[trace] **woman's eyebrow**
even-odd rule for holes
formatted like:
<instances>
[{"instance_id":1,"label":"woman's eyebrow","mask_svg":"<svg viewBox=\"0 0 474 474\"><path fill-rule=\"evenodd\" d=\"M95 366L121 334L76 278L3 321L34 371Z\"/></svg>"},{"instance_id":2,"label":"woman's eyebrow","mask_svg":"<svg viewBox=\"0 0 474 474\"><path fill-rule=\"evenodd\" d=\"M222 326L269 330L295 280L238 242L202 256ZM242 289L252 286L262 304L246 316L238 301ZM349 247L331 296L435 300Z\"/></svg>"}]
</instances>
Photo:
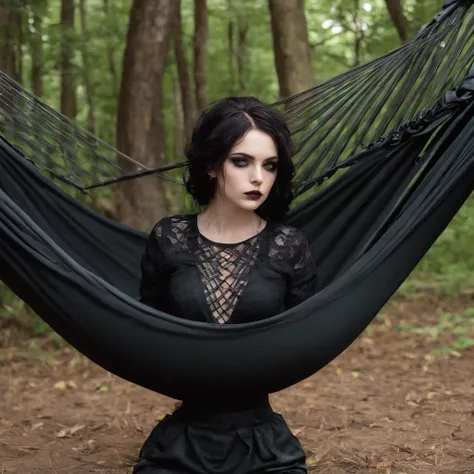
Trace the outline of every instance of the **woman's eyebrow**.
<instances>
[{"instance_id":1,"label":"woman's eyebrow","mask_svg":"<svg viewBox=\"0 0 474 474\"><path fill-rule=\"evenodd\" d=\"M249 154L242 152L235 152L230 155L231 156L241 156L245 157L249 159L255 159L255 157ZM278 160L278 156L275 155L264 159L263 161L276 160Z\"/></svg>"}]
</instances>

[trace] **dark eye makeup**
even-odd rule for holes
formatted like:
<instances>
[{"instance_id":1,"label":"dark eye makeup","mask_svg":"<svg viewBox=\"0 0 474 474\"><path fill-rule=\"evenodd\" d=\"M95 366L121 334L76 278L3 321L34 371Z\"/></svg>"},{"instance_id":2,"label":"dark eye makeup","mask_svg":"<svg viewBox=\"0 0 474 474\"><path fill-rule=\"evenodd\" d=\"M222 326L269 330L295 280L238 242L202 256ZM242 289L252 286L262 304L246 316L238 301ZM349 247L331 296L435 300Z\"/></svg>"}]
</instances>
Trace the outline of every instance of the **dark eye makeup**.
<instances>
[{"instance_id":1,"label":"dark eye makeup","mask_svg":"<svg viewBox=\"0 0 474 474\"><path fill-rule=\"evenodd\" d=\"M272 161L265 163L264 167L270 171L276 171L278 167L278 165L277 161Z\"/></svg>"},{"instance_id":2,"label":"dark eye makeup","mask_svg":"<svg viewBox=\"0 0 474 474\"><path fill-rule=\"evenodd\" d=\"M235 156L230 158L233 164L238 167L243 167L247 166L249 162L249 158L242 156ZM276 159L272 159L272 161L267 161L263 166L267 171L273 172L277 170L278 164Z\"/></svg>"},{"instance_id":3,"label":"dark eye makeup","mask_svg":"<svg viewBox=\"0 0 474 474\"><path fill-rule=\"evenodd\" d=\"M248 160L247 158L239 157L235 157L231 158L232 163L238 167L243 167L247 165L248 164Z\"/></svg>"}]
</instances>

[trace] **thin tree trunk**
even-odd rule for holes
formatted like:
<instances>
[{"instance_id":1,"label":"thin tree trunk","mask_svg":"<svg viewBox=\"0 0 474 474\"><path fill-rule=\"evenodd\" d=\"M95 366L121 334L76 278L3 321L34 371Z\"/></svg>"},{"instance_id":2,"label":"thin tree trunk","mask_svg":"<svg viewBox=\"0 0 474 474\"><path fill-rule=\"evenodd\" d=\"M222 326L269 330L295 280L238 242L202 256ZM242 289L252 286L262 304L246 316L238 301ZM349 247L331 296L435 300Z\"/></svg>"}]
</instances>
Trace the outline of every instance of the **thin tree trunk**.
<instances>
[{"instance_id":1,"label":"thin tree trunk","mask_svg":"<svg viewBox=\"0 0 474 474\"><path fill-rule=\"evenodd\" d=\"M234 33L234 21L231 19L228 24L228 62L230 81L230 88L232 95L236 94L235 80L236 76L234 63L235 61Z\"/></svg>"},{"instance_id":2,"label":"thin tree trunk","mask_svg":"<svg viewBox=\"0 0 474 474\"><path fill-rule=\"evenodd\" d=\"M21 78L20 35L21 24L19 18L21 15L17 2L7 1L0 2L0 70L16 82L21 83ZM15 87L10 87L5 83L1 93L4 101L12 105L5 110L6 115L0 116L0 122L5 128L11 132L12 136L16 136L16 129L13 119L18 100L18 94Z\"/></svg>"},{"instance_id":3,"label":"thin tree trunk","mask_svg":"<svg viewBox=\"0 0 474 474\"><path fill-rule=\"evenodd\" d=\"M239 88L239 92L243 93L246 87L245 82L244 73L245 75L245 67L246 45L246 38L248 31L248 23L240 13L238 16L238 38L237 61L238 78Z\"/></svg>"},{"instance_id":4,"label":"thin tree trunk","mask_svg":"<svg viewBox=\"0 0 474 474\"><path fill-rule=\"evenodd\" d=\"M207 0L195 0L195 20L194 47L194 76L196 96L196 101L198 112L199 114L206 108L208 100L207 97L207 43L209 35L208 19L207 4Z\"/></svg>"},{"instance_id":5,"label":"thin tree trunk","mask_svg":"<svg viewBox=\"0 0 474 474\"><path fill-rule=\"evenodd\" d=\"M61 94L60 101L61 113L70 118L74 118L77 110L76 95L74 75L75 73L72 59L74 52L74 23L75 11L74 0L62 0L61 7L61 21L62 27L60 59L61 79Z\"/></svg>"},{"instance_id":6,"label":"thin tree trunk","mask_svg":"<svg viewBox=\"0 0 474 474\"><path fill-rule=\"evenodd\" d=\"M353 67L356 67L360 65L361 61L361 53L363 37L363 31L359 31L355 33L354 52L354 62Z\"/></svg>"},{"instance_id":7,"label":"thin tree trunk","mask_svg":"<svg viewBox=\"0 0 474 474\"><path fill-rule=\"evenodd\" d=\"M131 8L128 35L123 61L122 78L119 101L117 127L117 148L150 168L165 163L164 123L162 113L162 82L169 50L170 28L176 4L175 0L134 0ZM154 224L169 211L169 204L166 197L165 181L154 176L151 176L116 185L116 199L117 215L121 222L132 227L150 231ZM132 169L129 162L118 157L119 164L126 169Z\"/></svg>"},{"instance_id":8,"label":"thin tree trunk","mask_svg":"<svg viewBox=\"0 0 474 474\"><path fill-rule=\"evenodd\" d=\"M269 7L270 11L276 70L278 76L281 98L293 95L314 86L315 82L311 64L311 50L309 45L306 19L303 0L269 0Z\"/></svg>"},{"instance_id":9,"label":"thin tree trunk","mask_svg":"<svg viewBox=\"0 0 474 474\"><path fill-rule=\"evenodd\" d=\"M22 12L19 8L16 15L17 29L18 38L17 49L17 58L18 56L17 65L17 81L21 84L23 81L23 40L24 42L23 33L23 16Z\"/></svg>"},{"instance_id":10,"label":"thin tree trunk","mask_svg":"<svg viewBox=\"0 0 474 474\"><path fill-rule=\"evenodd\" d=\"M42 96L43 89L42 66L42 19L40 15L34 14L33 17L33 24L34 32L29 32L29 39L31 58L31 85L33 94L38 97Z\"/></svg>"},{"instance_id":11,"label":"thin tree trunk","mask_svg":"<svg viewBox=\"0 0 474 474\"><path fill-rule=\"evenodd\" d=\"M400 40L402 44L406 43L409 40L410 34L409 22L404 14L403 7L400 0L385 0L389 14L399 36Z\"/></svg>"},{"instance_id":12,"label":"thin tree trunk","mask_svg":"<svg viewBox=\"0 0 474 474\"><path fill-rule=\"evenodd\" d=\"M174 46L174 52L177 66L180 91L180 99L182 106L182 113L185 127L183 137L185 139L190 139L196 119L196 109L195 98L192 91L189 68L185 53L183 42L182 22L181 13L181 0L176 0L176 9L172 26L172 35Z\"/></svg>"},{"instance_id":13,"label":"thin tree trunk","mask_svg":"<svg viewBox=\"0 0 474 474\"><path fill-rule=\"evenodd\" d=\"M79 6L80 8L80 18L82 38L81 43L81 51L83 66L84 83L85 87L86 99L88 106L88 128L91 133L95 135L95 118L90 71L90 67L87 54L87 46L88 38L86 18L86 9L85 0L80 0Z\"/></svg>"},{"instance_id":14,"label":"thin tree trunk","mask_svg":"<svg viewBox=\"0 0 474 474\"><path fill-rule=\"evenodd\" d=\"M180 161L183 159L183 155L186 144L184 108L183 107L181 92L181 86L178 74L173 70L172 80L173 78L173 89L174 99L173 103L174 109L173 139L174 143L174 161ZM169 212L172 214L176 214L182 211L182 189L178 186L169 186L167 190L169 198L169 203L170 207Z\"/></svg>"},{"instance_id":15,"label":"thin tree trunk","mask_svg":"<svg viewBox=\"0 0 474 474\"><path fill-rule=\"evenodd\" d=\"M182 90L181 85L179 79L176 74L173 74L173 81L174 103L174 141L174 148L175 158L182 157L185 145L186 136L185 125L185 119L184 108L182 100Z\"/></svg>"},{"instance_id":16,"label":"thin tree trunk","mask_svg":"<svg viewBox=\"0 0 474 474\"><path fill-rule=\"evenodd\" d=\"M3 2L0 6L0 69L6 74L17 82L21 82L19 62L19 49L21 21L21 14L17 5L7 2Z\"/></svg>"},{"instance_id":17,"label":"thin tree trunk","mask_svg":"<svg viewBox=\"0 0 474 474\"><path fill-rule=\"evenodd\" d=\"M114 93L118 93L118 80L116 68L114 58L114 51L109 42L107 42L107 60L110 74L112 79L111 86ZM109 8L109 4L108 0L103 0L103 5L104 13L108 16L110 11Z\"/></svg>"},{"instance_id":18,"label":"thin tree trunk","mask_svg":"<svg viewBox=\"0 0 474 474\"><path fill-rule=\"evenodd\" d=\"M354 42L354 56L353 67L359 66L361 61L361 54L362 44L364 33L361 27L358 16L359 12L359 0L355 0L355 8L353 16L354 30L355 41Z\"/></svg>"}]
</instances>

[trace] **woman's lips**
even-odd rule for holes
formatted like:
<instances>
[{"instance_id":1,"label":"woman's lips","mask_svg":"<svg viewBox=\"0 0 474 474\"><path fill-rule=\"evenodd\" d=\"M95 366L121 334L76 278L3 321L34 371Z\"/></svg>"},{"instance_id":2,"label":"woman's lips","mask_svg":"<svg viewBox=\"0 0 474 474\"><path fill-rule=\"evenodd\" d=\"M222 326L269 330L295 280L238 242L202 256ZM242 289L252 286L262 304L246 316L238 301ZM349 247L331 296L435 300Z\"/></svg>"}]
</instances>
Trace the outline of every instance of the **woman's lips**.
<instances>
[{"instance_id":1,"label":"woman's lips","mask_svg":"<svg viewBox=\"0 0 474 474\"><path fill-rule=\"evenodd\" d=\"M262 197L262 193L259 191L249 191L248 193L244 193L248 198L253 200L255 201L261 198Z\"/></svg>"},{"instance_id":2,"label":"woman's lips","mask_svg":"<svg viewBox=\"0 0 474 474\"><path fill-rule=\"evenodd\" d=\"M260 199L262 195L262 193L258 191L249 191L251 192L244 193L249 199L256 200Z\"/></svg>"}]
</instances>

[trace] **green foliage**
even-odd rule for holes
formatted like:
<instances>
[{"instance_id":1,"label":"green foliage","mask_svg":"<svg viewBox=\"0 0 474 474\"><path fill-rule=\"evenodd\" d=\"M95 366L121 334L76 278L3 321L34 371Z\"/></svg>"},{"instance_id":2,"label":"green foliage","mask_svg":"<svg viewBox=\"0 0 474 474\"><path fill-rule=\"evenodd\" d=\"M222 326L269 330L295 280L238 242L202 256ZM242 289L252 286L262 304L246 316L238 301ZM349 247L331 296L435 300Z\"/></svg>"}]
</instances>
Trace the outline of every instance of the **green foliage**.
<instances>
[{"instance_id":1,"label":"green foliage","mask_svg":"<svg viewBox=\"0 0 474 474\"><path fill-rule=\"evenodd\" d=\"M462 313L446 313L441 316L437 324L430 326L417 326L407 323L400 324L397 328L400 331L407 331L414 334L418 334L426 336L435 341L448 338L448 345L436 349L431 353L436 354L456 354L460 351L465 350L474 346L474 308L470 308Z\"/></svg>"},{"instance_id":2,"label":"green foliage","mask_svg":"<svg viewBox=\"0 0 474 474\"><path fill-rule=\"evenodd\" d=\"M28 308L28 306L22 301L2 283L0 281L0 327L10 322L28 332L33 336L40 336L50 332L51 330L49 326Z\"/></svg>"}]
</instances>

